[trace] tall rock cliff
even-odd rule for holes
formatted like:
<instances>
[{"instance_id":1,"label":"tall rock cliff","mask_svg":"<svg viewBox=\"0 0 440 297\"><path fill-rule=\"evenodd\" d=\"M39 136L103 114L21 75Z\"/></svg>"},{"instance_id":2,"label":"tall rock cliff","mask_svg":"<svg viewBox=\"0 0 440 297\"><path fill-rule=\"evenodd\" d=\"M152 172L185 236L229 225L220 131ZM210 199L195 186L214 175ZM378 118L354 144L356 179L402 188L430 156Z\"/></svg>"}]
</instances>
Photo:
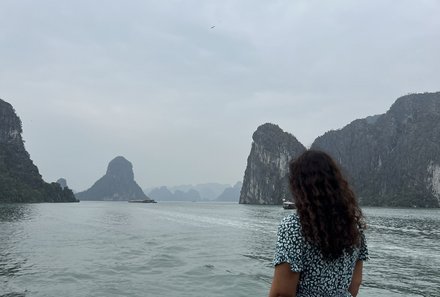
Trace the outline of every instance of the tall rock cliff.
<instances>
[{"instance_id":1,"label":"tall rock cliff","mask_svg":"<svg viewBox=\"0 0 440 297\"><path fill-rule=\"evenodd\" d=\"M276 125L270 123L266 123L257 128L253 135L253 141L251 151L247 161L247 166L241 190L239 203L244 204L281 204L283 199L291 200L291 196L288 185L288 165L290 160L303 152L305 148L294 136L284 131Z\"/></svg>"},{"instance_id":2,"label":"tall rock cliff","mask_svg":"<svg viewBox=\"0 0 440 297\"><path fill-rule=\"evenodd\" d=\"M44 182L37 168L33 163L28 153L25 149L21 135L22 131L22 126L21 121L10 104L0 99L0 202L77 202L71 190L67 188L62 189L57 183L48 183Z\"/></svg>"},{"instance_id":3,"label":"tall rock cliff","mask_svg":"<svg viewBox=\"0 0 440 297\"><path fill-rule=\"evenodd\" d=\"M340 130L327 132L312 143L312 148L324 150L337 159L351 180L354 189L363 205L414 207L440 207L440 93L409 94L398 99L385 114L370 117L354 121Z\"/></svg>"},{"instance_id":4,"label":"tall rock cliff","mask_svg":"<svg viewBox=\"0 0 440 297\"><path fill-rule=\"evenodd\" d=\"M97 200L116 201L139 200L149 199L143 192L134 179L133 167L131 163L122 156L118 156L109 163L106 174L101 178L88 190L75 194L78 199L83 200Z\"/></svg>"}]
</instances>

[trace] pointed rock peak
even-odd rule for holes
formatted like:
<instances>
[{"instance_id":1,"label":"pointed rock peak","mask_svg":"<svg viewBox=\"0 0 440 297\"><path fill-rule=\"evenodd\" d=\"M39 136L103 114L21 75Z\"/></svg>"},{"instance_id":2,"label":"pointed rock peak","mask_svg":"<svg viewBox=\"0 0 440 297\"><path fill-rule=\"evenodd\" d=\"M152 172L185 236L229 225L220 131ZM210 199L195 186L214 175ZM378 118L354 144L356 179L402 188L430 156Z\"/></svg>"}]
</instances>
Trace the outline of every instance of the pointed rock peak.
<instances>
[{"instance_id":1,"label":"pointed rock peak","mask_svg":"<svg viewBox=\"0 0 440 297\"><path fill-rule=\"evenodd\" d=\"M13 109L12 105L9 103L0 98L0 107L3 108Z\"/></svg>"},{"instance_id":2,"label":"pointed rock peak","mask_svg":"<svg viewBox=\"0 0 440 297\"><path fill-rule=\"evenodd\" d=\"M106 174L101 178L95 182L93 186L87 190L76 194L79 199L86 200L106 200L110 201L143 200L148 199L134 179L133 167L131 162L121 156L118 156L109 163Z\"/></svg>"},{"instance_id":3,"label":"pointed rock peak","mask_svg":"<svg viewBox=\"0 0 440 297\"><path fill-rule=\"evenodd\" d=\"M298 145L302 147L304 146L291 134L282 130L278 125L270 123L265 123L257 128L252 137L254 142L265 147L277 148L282 147L295 145L296 146Z\"/></svg>"},{"instance_id":4,"label":"pointed rock peak","mask_svg":"<svg viewBox=\"0 0 440 297\"><path fill-rule=\"evenodd\" d=\"M253 135L253 139L256 141L262 137L265 137L266 135L281 134L285 133L278 125L270 123L266 123L261 125L260 125L254 133Z\"/></svg>"},{"instance_id":5,"label":"pointed rock peak","mask_svg":"<svg viewBox=\"0 0 440 297\"><path fill-rule=\"evenodd\" d=\"M118 177L122 177L130 179L134 179L133 167L132 163L128 161L128 160L121 156L119 156L110 161L110 162L107 169L107 173L106 174L111 176Z\"/></svg>"},{"instance_id":6,"label":"pointed rock peak","mask_svg":"<svg viewBox=\"0 0 440 297\"><path fill-rule=\"evenodd\" d=\"M67 182L65 178L60 178L55 182L58 183L60 185L62 189L66 188L67 186Z\"/></svg>"}]
</instances>

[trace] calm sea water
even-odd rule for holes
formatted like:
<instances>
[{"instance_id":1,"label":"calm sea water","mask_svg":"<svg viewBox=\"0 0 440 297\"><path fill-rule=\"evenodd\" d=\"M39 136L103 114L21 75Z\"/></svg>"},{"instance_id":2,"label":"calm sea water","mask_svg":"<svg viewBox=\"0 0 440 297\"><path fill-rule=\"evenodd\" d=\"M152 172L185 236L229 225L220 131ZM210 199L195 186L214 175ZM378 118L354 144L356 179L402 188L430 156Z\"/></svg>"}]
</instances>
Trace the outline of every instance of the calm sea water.
<instances>
[{"instance_id":1,"label":"calm sea water","mask_svg":"<svg viewBox=\"0 0 440 297\"><path fill-rule=\"evenodd\" d=\"M78 204L46 204L0 205L0 296L194 296L267 296L273 271L271 263L276 237L276 228L281 219L290 212L279 207L205 203L179 203L133 204L122 202L82 202ZM440 210L365 208L370 228L367 232L371 260L365 264L364 283L359 296L440 296Z\"/></svg>"}]
</instances>

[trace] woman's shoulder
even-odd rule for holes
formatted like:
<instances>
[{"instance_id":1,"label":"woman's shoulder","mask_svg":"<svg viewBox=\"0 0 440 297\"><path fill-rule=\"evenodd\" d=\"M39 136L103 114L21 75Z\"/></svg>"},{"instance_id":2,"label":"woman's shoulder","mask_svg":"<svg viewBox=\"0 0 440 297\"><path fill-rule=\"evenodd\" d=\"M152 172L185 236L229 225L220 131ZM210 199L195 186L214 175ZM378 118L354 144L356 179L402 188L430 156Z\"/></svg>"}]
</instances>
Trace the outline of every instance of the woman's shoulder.
<instances>
[{"instance_id":1,"label":"woman's shoulder","mask_svg":"<svg viewBox=\"0 0 440 297\"><path fill-rule=\"evenodd\" d=\"M286 229L293 230L299 230L300 228L300 223L299 216L295 213L296 214L291 214L283 218L283 219L280 224L281 227Z\"/></svg>"},{"instance_id":2,"label":"woman's shoulder","mask_svg":"<svg viewBox=\"0 0 440 297\"><path fill-rule=\"evenodd\" d=\"M304 238L302 234L300 222L298 214L292 214L285 217L281 222L279 226L277 234L278 240L279 245L287 247L289 249L295 249L296 251L300 251L303 249L305 242Z\"/></svg>"}]
</instances>

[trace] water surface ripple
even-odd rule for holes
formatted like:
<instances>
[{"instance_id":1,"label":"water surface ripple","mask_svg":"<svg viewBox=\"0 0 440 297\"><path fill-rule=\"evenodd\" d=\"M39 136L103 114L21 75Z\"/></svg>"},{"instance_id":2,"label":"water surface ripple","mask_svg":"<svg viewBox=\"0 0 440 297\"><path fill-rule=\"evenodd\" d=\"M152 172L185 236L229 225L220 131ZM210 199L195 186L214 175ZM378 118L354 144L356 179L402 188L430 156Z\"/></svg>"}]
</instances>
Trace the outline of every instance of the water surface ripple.
<instances>
[{"instance_id":1,"label":"water surface ripple","mask_svg":"<svg viewBox=\"0 0 440 297\"><path fill-rule=\"evenodd\" d=\"M290 212L274 206L251 206L222 203L178 203L132 204L124 202L82 202L78 204L50 204L0 205L0 297L57 296L212 296L267 296L273 271L271 265L278 222ZM364 208L369 224L367 235L371 258L365 265L364 284L358 296L440 296L440 210Z\"/></svg>"}]
</instances>

